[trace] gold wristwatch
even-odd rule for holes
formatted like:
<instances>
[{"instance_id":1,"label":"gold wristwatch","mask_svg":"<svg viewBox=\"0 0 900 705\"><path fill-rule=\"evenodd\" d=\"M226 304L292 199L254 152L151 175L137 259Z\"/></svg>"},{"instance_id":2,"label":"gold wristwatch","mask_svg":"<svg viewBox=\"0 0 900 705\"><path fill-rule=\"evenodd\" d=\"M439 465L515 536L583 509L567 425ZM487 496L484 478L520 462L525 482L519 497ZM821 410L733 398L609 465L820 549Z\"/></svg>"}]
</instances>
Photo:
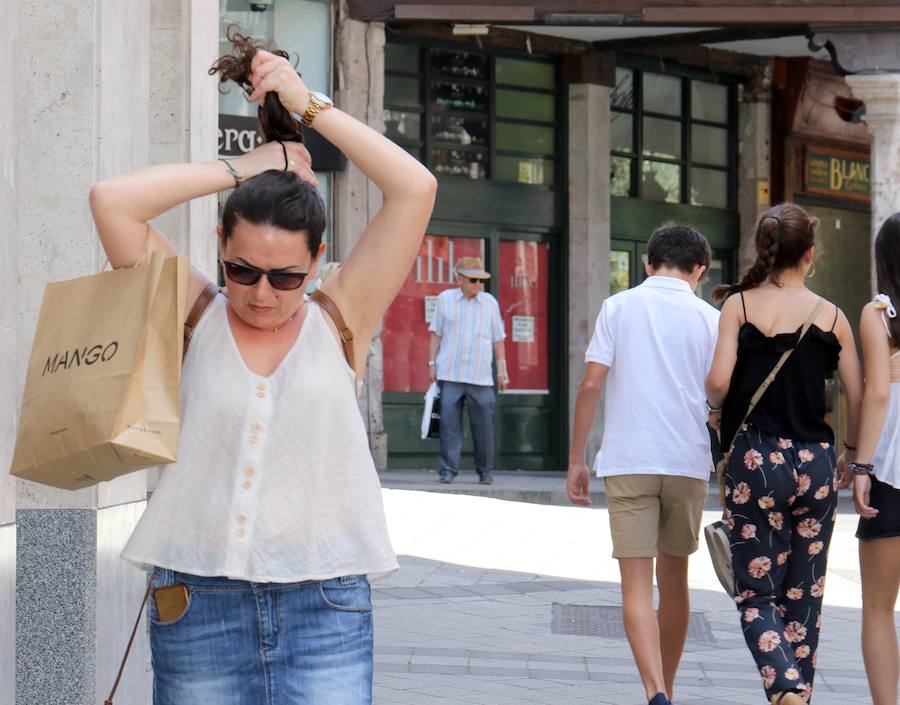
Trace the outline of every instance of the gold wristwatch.
<instances>
[{"instance_id":1,"label":"gold wristwatch","mask_svg":"<svg viewBox=\"0 0 900 705\"><path fill-rule=\"evenodd\" d=\"M320 112L329 109L333 107L333 103L332 99L320 92L310 92L308 106L300 119L304 126L311 126L313 121Z\"/></svg>"}]
</instances>

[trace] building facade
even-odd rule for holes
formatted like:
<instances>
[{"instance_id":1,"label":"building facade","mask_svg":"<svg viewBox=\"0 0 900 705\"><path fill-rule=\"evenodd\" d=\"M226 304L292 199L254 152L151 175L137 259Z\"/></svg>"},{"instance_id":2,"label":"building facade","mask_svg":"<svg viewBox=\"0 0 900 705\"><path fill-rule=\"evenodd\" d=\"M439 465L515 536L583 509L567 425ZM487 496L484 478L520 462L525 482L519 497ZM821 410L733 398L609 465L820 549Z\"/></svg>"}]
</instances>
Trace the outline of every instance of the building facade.
<instances>
[{"instance_id":1,"label":"building facade","mask_svg":"<svg viewBox=\"0 0 900 705\"><path fill-rule=\"evenodd\" d=\"M436 460L436 444L417 438L421 398L427 384L425 333L433 297L452 284L452 262L469 254L484 258L504 314L512 385L498 408L499 468L564 469L571 411L596 313L607 295L641 282L647 236L666 220L692 223L708 236L715 252L711 279L697 294L738 275L744 246L758 212L779 199L795 199L820 216L825 253L811 286L843 305L852 321L871 292L871 230L899 206L900 69L893 52L900 15L890 0L869 0L866 28L852 25L853 2L819 8L824 27L809 27L809 13L764 0L734 11L707 0L687 0L681 8L662 2L627 0L517 5L486 0L477 6L448 2L405 4L379 0L218 0L65 0L52 4L0 0L4 100L0 113L0 468L10 465L25 368L45 282L99 272L104 263L87 205L87 192L97 179L147 164L210 160L250 149L256 142L252 113L237 95L220 96L206 70L222 49L225 29L230 25L296 53L309 86L332 94L339 107L388 135L439 175L439 198L419 257L370 350L361 407L378 467L429 467ZM0 624L16 626L0 630L0 705L88 705L105 697L147 577L121 563L117 556L153 489L158 471L145 471L81 492L66 492L0 476ZM329 257L341 261L380 205L380 193L311 131L307 135L329 212ZM215 272L216 197L181 206L154 223L201 267ZM116 702L126 705L151 702L147 639L138 640Z\"/></svg>"},{"instance_id":2,"label":"building facade","mask_svg":"<svg viewBox=\"0 0 900 705\"><path fill-rule=\"evenodd\" d=\"M632 18L632 26L604 27L554 2L517 7L491 2L479 8L435 2L412 6L389 2L349 2L350 16L385 33L383 116L385 133L432 169L440 181L436 208L419 259L385 321L382 337L383 415L390 468L436 467L437 441L418 437L421 398L428 386L427 325L435 295L452 284L450 266L461 255L483 256L494 276L488 286L503 310L511 383L497 407L498 468L564 470L572 405L583 368L582 355L604 297L643 281L648 235L665 222L690 223L707 235L713 250L711 272L697 293L706 298L716 284L738 279L757 215L771 204L794 199L820 219L819 261L810 287L844 307L853 321L872 292L869 133L861 105L836 58L839 46L845 59L882 39L845 25L836 43L770 3L704 20L702 0L673 27L642 27L630 10L668 12L652 3L596 3ZM893 72L870 56L871 68L888 83ZM884 5L881 20L895 23L897 11ZM834 389L835 422L840 425L840 390ZM895 27L885 23L884 37Z\"/></svg>"}]
</instances>

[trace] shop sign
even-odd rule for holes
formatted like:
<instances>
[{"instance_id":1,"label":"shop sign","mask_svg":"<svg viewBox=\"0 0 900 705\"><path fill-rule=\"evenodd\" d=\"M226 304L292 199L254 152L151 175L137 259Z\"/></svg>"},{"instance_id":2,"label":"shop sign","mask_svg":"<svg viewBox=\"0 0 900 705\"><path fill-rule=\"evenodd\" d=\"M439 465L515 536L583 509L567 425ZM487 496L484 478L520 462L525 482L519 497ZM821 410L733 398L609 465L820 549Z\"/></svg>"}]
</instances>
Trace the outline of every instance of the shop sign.
<instances>
[{"instance_id":1,"label":"shop sign","mask_svg":"<svg viewBox=\"0 0 900 705\"><path fill-rule=\"evenodd\" d=\"M220 114L218 132L218 154L222 157L239 156L253 150L264 142L255 117ZM346 167L346 157L335 147L312 129L303 129L304 142L311 155L314 171L321 172L343 171Z\"/></svg>"},{"instance_id":2,"label":"shop sign","mask_svg":"<svg viewBox=\"0 0 900 705\"><path fill-rule=\"evenodd\" d=\"M808 193L842 199L851 199L868 203L871 199L871 183L870 162L868 157L857 154L816 147L818 148L807 148L804 161L804 191Z\"/></svg>"}]
</instances>

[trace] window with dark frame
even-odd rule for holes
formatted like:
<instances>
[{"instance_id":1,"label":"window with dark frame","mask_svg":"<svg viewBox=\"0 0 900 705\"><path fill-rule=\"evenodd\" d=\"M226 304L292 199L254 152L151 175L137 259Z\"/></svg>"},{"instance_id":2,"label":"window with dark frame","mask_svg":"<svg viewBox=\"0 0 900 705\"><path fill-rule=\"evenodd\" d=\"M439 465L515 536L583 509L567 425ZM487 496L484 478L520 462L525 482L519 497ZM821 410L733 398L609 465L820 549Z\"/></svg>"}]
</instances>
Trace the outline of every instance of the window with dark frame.
<instances>
[{"instance_id":1,"label":"window with dark frame","mask_svg":"<svg viewBox=\"0 0 900 705\"><path fill-rule=\"evenodd\" d=\"M559 174L559 104L557 65L553 61L389 42L385 50L385 91L384 110L385 134L431 168L438 176L550 186L556 185Z\"/></svg>"},{"instance_id":2,"label":"window with dark frame","mask_svg":"<svg viewBox=\"0 0 900 705\"><path fill-rule=\"evenodd\" d=\"M612 195L617 196L722 209L734 208L734 177L736 157L736 138L733 118L735 89L732 85L690 77L654 72L627 66L616 68L616 85L611 94L611 167L610 186Z\"/></svg>"}]
</instances>

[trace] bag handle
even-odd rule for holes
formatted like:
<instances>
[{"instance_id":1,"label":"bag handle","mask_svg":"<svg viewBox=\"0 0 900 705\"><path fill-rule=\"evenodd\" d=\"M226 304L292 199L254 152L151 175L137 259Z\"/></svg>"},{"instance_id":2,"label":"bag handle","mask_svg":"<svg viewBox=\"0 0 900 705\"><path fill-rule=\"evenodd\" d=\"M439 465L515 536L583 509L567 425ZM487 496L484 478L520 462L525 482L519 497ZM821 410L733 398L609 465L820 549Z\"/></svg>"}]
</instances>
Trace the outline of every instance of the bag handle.
<instances>
[{"instance_id":1,"label":"bag handle","mask_svg":"<svg viewBox=\"0 0 900 705\"><path fill-rule=\"evenodd\" d=\"M797 348L820 313L825 303L824 299L820 297L816 305L804 323L796 345L784 352L771 371L762 382L751 398L747 411L737 428L738 429L731 441L729 449L725 456L726 461L732 454L740 429L744 426L755 407L774 380L779 372L793 352ZM724 467L725 463L721 463L717 474L721 494L724 487Z\"/></svg>"},{"instance_id":2,"label":"bag handle","mask_svg":"<svg viewBox=\"0 0 900 705\"><path fill-rule=\"evenodd\" d=\"M309 297L318 304L327 312L334 322L341 338L343 351L346 359L351 369L356 370L353 346L354 337L352 332L346 324L344 319L336 303L324 292L320 289L316 289Z\"/></svg>"}]
</instances>

